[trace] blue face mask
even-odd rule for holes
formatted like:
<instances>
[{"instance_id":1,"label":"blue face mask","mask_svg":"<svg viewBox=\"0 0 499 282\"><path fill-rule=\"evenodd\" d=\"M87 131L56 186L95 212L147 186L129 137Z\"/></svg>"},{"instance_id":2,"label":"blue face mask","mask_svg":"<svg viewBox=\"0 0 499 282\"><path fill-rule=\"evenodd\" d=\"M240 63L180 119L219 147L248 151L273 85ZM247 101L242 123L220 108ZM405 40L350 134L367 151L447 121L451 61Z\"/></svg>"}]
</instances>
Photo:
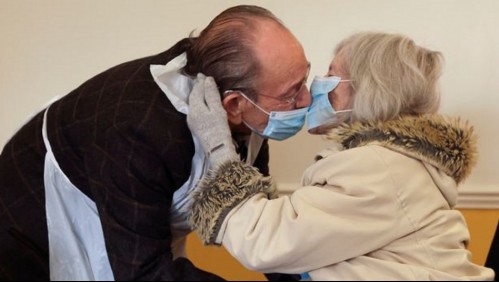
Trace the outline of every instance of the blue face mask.
<instances>
[{"instance_id":1,"label":"blue face mask","mask_svg":"<svg viewBox=\"0 0 499 282\"><path fill-rule=\"evenodd\" d=\"M327 77L316 76L313 81L310 89L312 96L312 103L308 110L307 119L307 126L309 133L316 134L321 134L328 128L345 120L347 116L346 113L351 113L351 109L347 110L337 111L333 108L329 99L329 93L337 87L340 82L350 81L352 80L343 80L339 77L335 76Z\"/></svg>"},{"instance_id":2,"label":"blue face mask","mask_svg":"<svg viewBox=\"0 0 499 282\"><path fill-rule=\"evenodd\" d=\"M284 140L295 135L300 131L304 124L308 109L308 107L303 108L289 111L274 111L268 112L259 106L245 95L241 92L239 92L242 96L255 106L258 109L269 116L269 121L263 132L255 129L249 125L243 120L244 124L254 132L264 137L280 141Z\"/></svg>"}]
</instances>

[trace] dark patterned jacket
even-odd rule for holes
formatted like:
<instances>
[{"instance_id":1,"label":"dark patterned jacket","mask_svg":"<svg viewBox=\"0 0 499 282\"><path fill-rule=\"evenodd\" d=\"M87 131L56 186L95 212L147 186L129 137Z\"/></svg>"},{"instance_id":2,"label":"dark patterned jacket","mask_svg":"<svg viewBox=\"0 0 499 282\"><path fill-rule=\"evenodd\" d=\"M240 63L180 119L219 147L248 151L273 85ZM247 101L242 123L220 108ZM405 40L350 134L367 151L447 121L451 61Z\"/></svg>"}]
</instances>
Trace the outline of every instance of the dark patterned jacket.
<instances>
[{"instance_id":1,"label":"dark patterned jacket","mask_svg":"<svg viewBox=\"0 0 499 282\"><path fill-rule=\"evenodd\" d=\"M48 137L59 165L74 185L95 202L99 213L110 263L116 280L215 280L220 278L195 268L187 259L172 260L169 214L173 194L189 177L194 149L192 138L186 122L186 116L176 110L154 81L149 68L151 64L165 64L183 52L188 40L184 39L163 53L118 65L92 78L51 106L47 118ZM48 243L43 178L45 148L41 135L43 114L41 112L22 128L6 145L0 157L0 279L5 280L17 279L48 280ZM255 163L264 174L268 174L268 145L266 141Z\"/></svg>"}]
</instances>

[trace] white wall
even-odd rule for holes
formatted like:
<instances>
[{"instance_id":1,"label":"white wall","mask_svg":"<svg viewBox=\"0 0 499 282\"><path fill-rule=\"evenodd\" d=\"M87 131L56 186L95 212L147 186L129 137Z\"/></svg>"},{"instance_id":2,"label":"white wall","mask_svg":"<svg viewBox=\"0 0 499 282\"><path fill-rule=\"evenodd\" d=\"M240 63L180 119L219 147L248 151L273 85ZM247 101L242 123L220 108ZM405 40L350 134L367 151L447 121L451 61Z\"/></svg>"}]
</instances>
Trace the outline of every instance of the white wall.
<instances>
[{"instance_id":1,"label":"white wall","mask_svg":"<svg viewBox=\"0 0 499 282\"><path fill-rule=\"evenodd\" d=\"M479 163L462 189L499 193L499 150L497 146L499 111L499 0L376 0L314 0L234 1L154 0L106 0L66 1L0 0L0 148L29 115L41 108L53 96L67 93L92 76L118 63L163 51L193 30L202 30L213 17L226 8L238 4L255 4L268 8L284 21L302 43L312 64L311 76L326 73L334 45L341 39L356 31L371 30L404 33L414 38L416 42L444 53L446 66L442 81L443 93L442 113L461 116L474 124L479 137ZM312 162L313 155L326 144L320 137L301 132L297 137L280 143L272 142L271 171L282 187L291 187L300 180L301 171Z\"/></svg>"}]
</instances>

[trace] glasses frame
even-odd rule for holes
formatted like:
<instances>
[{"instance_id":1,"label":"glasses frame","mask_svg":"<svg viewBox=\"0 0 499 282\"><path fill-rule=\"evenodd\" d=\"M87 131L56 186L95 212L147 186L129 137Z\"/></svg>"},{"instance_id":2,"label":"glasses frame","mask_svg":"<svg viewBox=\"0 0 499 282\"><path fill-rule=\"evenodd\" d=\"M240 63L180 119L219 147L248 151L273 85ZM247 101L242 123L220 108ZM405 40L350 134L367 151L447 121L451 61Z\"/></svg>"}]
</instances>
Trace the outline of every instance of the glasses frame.
<instances>
[{"instance_id":1,"label":"glasses frame","mask_svg":"<svg viewBox=\"0 0 499 282\"><path fill-rule=\"evenodd\" d=\"M310 74L311 65L309 64L307 68L307 72L302 84L298 90L294 94L290 95L284 95L281 97L276 97L260 93L250 88L241 87L235 88L231 88L230 90L224 91L224 96L229 92L234 92L249 93L253 94L251 96L255 97L255 100L259 96L281 102L278 106L287 107L295 104L298 97L304 90L307 86L307 82ZM249 99L249 96L245 95L248 99ZM256 103L258 101L253 101Z\"/></svg>"}]
</instances>

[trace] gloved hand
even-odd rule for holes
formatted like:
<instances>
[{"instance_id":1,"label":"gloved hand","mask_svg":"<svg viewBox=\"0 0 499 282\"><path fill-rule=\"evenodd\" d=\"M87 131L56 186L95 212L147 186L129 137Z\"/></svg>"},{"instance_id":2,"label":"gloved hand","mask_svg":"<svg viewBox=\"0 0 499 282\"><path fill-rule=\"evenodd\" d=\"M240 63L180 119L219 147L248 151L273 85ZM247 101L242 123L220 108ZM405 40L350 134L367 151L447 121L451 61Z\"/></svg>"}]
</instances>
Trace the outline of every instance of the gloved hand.
<instances>
[{"instance_id":1,"label":"gloved hand","mask_svg":"<svg viewBox=\"0 0 499 282\"><path fill-rule=\"evenodd\" d=\"M212 77L207 77L200 73L197 77L195 84L189 96L189 109L187 117L187 122L192 134L198 138L204 150L208 157L210 168L213 168L225 162L239 160L239 157L235 150L230 129L228 125L227 114L225 110L222 106L220 95L216 83Z\"/></svg>"}]
</instances>

